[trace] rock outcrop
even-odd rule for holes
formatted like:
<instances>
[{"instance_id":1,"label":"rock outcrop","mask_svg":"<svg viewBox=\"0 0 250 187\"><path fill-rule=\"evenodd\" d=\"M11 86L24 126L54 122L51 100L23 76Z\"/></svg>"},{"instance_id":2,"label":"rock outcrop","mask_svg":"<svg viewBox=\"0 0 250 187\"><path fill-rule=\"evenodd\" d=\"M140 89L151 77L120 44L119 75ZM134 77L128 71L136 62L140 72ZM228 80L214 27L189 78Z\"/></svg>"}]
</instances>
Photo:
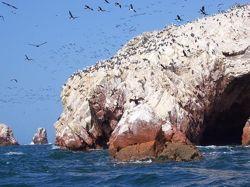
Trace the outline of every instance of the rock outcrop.
<instances>
[{"instance_id":1,"label":"rock outcrop","mask_svg":"<svg viewBox=\"0 0 250 187\"><path fill-rule=\"evenodd\" d=\"M32 144L48 144L47 133L45 128L38 128L36 133L34 135L32 140Z\"/></svg>"},{"instance_id":2,"label":"rock outcrop","mask_svg":"<svg viewBox=\"0 0 250 187\"><path fill-rule=\"evenodd\" d=\"M18 143L14 137L13 132L11 128L4 124L0 124L0 146L7 146L14 145L18 145Z\"/></svg>"},{"instance_id":3,"label":"rock outcrop","mask_svg":"<svg viewBox=\"0 0 250 187\"><path fill-rule=\"evenodd\" d=\"M243 129L242 140L242 145L250 145L250 118L249 118L245 125Z\"/></svg>"},{"instance_id":4,"label":"rock outcrop","mask_svg":"<svg viewBox=\"0 0 250 187\"><path fill-rule=\"evenodd\" d=\"M62 147L75 150L84 150L96 148L108 148L113 156L122 160L129 160L137 150L138 158L142 159L147 155L164 159L189 160L183 156L186 149L189 157L194 158L199 155L191 145L191 142L197 144L233 144L241 142L242 130L247 119L250 115L250 64L249 60L250 54L250 5L236 7L224 13L209 17L203 18L183 26L170 26L159 31L144 33L128 42L115 56L108 60L99 62L90 68L78 72L71 76L63 87L61 95L63 106L63 112L55 124L56 132L56 144Z\"/></svg>"}]
</instances>

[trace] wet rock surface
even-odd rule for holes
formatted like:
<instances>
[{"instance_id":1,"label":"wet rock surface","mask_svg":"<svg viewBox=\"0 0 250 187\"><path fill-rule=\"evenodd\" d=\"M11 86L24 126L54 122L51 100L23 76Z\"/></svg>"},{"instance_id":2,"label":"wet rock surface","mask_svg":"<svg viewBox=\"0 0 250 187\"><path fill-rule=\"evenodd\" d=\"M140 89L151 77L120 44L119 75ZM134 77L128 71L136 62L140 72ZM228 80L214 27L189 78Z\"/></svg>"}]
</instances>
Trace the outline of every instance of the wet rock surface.
<instances>
[{"instance_id":1,"label":"wet rock surface","mask_svg":"<svg viewBox=\"0 0 250 187\"><path fill-rule=\"evenodd\" d=\"M245 125L243 129L242 140L242 145L250 145L250 118L249 118Z\"/></svg>"},{"instance_id":2,"label":"wet rock surface","mask_svg":"<svg viewBox=\"0 0 250 187\"><path fill-rule=\"evenodd\" d=\"M44 128L38 128L36 133L34 135L32 141L33 144L48 144L47 133L46 129Z\"/></svg>"},{"instance_id":3,"label":"wet rock surface","mask_svg":"<svg viewBox=\"0 0 250 187\"><path fill-rule=\"evenodd\" d=\"M56 144L61 147L77 150L85 150L99 148L108 148L113 156L119 159L133 158L133 154L138 151L138 158L156 157L161 153L174 153L167 157L179 160L185 160L198 157L190 142L195 144L230 143L240 143L243 127L250 114L249 108L250 72L250 17L250 5L245 5L217 15L200 19L182 26L171 26L159 31L145 33L131 40L110 59L100 62L82 71L77 72L69 78L62 91L61 95L63 106L63 112L55 124L56 132ZM163 135L165 142L159 144L159 134ZM187 152L187 159L182 155ZM183 148L184 144L189 146Z\"/></svg>"},{"instance_id":4,"label":"wet rock surface","mask_svg":"<svg viewBox=\"0 0 250 187\"><path fill-rule=\"evenodd\" d=\"M0 146L7 146L14 145L18 145L18 143L16 139L15 140L13 132L11 128L4 124L1 124L0 122Z\"/></svg>"}]
</instances>

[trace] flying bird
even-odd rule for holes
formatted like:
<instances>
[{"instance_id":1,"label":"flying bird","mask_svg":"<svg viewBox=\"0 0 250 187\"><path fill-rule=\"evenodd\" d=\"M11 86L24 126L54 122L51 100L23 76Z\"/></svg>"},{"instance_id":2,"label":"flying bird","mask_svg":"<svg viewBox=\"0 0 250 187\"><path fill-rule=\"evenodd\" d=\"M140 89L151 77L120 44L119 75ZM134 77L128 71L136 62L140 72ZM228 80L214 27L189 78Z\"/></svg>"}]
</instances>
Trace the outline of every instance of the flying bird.
<instances>
[{"instance_id":1,"label":"flying bird","mask_svg":"<svg viewBox=\"0 0 250 187\"><path fill-rule=\"evenodd\" d=\"M69 19L75 19L79 17L73 16L74 15L70 12L72 11L69 11L69 15L70 15Z\"/></svg>"},{"instance_id":2,"label":"flying bird","mask_svg":"<svg viewBox=\"0 0 250 187\"><path fill-rule=\"evenodd\" d=\"M130 4L129 9L130 10L136 12L136 11L133 6L134 5Z\"/></svg>"},{"instance_id":3,"label":"flying bird","mask_svg":"<svg viewBox=\"0 0 250 187\"><path fill-rule=\"evenodd\" d=\"M178 21L183 21L183 19L180 19L182 18L178 15L177 15L175 20Z\"/></svg>"},{"instance_id":4,"label":"flying bird","mask_svg":"<svg viewBox=\"0 0 250 187\"><path fill-rule=\"evenodd\" d=\"M109 4L111 3L107 0L103 0L107 3Z\"/></svg>"},{"instance_id":5,"label":"flying bird","mask_svg":"<svg viewBox=\"0 0 250 187\"><path fill-rule=\"evenodd\" d=\"M115 6L118 6L120 9L122 7L120 3L119 2L115 2Z\"/></svg>"},{"instance_id":6,"label":"flying bird","mask_svg":"<svg viewBox=\"0 0 250 187\"><path fill-rule=\"evenodd\" d=\"M202 6L201 10L200 8L200 13L204 15L208 15L207 14L205 10L205 6Z\"/></svg>"},{"instance_id":7,"label":"flying bird","mask_svg":"<svg viewBox=\"0 0 250 187\"><path fill-rule=\"evenodd\" d=\"M85 9L89 9L89 10L93 11L93 8L89 7L91 6L85 5Z\"/></svg>"},{"instance_id":8,"label":"flying bird","mask_svg":"<svg viewBox=\"0 0 250 187\"><path fill-rule=\"evenodd\" d=\"M0 15L0 19L1 17L4 22L4 16Z\"/></svg>"},{"instance_id":9,"label":"flying bird","mask_svg":"<svg viewBox=\"0 0 250 187\"><path fill-rule=\"evenodd\" d=\"M17 7L10 4L2 1L2 5L3 4L14 9L19 9Z\"/></svg>"},{"instance_id":10,"label":"flying bird","mask_svg":"<svg viewBox=\"0 0 250 187\"><path fill-rule=\"evenodd\" d=\"M13 81L17 83L19 81L16 79L12 79L9 81Z\"/></svg>"},{"instance_id":11,"label":"flying bird","mask_svg":"<svg viewBox=\"0 0 250 187\"><path fill-rule=\"evenodd\" d=\"M48 42L44 42L40 44L28 44L30 45L38 48L39 47L47 43Z\"/></svg>"},{"instance_id":12,"label":"flying bird","mask_svg":"<svg viewBox=\"0 0 250 187\"><path fill-rule=\"evenodd\" d=\"M103 12L107 11L103 9L102 9L99 5L98 7L98 11Z\"/></svg>"},{"instance_id":13,"label":"flying bird","mask_svg":"<svg viewBox=\"0 0 250 187\"><path fill-rule=\"evenodd\" d=\"M25 60L30 61L34 60L30 58L29 58L25 53Z\"/></svg>"}]
</instances>

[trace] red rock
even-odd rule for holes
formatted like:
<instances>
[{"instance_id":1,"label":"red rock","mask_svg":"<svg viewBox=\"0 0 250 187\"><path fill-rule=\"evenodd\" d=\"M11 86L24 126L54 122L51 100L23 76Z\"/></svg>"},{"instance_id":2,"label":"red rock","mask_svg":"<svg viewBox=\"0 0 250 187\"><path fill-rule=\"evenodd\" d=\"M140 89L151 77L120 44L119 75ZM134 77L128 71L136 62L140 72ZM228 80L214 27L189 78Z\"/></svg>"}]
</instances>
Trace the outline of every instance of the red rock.
<instances>
[{"instance_id":1,"label":"red rock","mask_svg":"<svg viewBox=\"0 0 250 187\"><path fill-rule=\"evenodd\" d=\"M250 120L249 118L245 125L243 129L242 140L242 145L250 145Z\"/></svg>"},{"instance_id":2,"label":"red rock","mask_svg":"<svg viewBox=\"0 0 250 187\"><path fill-rule=\"evenodd\" d=\"M174 132L171 140L172 143L179 143L188 144L192 144L190 142L184 133L178 130Z\"/></svg>"},{"instance_id":3,"label":"red rock","mask_svg":"<svg viewBox=\"0 0 250 187\"><path fill-rule=\"evenodd\" d=\"M38 128L37 131L34 136L32 140L32 143L35 144L48 144L47 135L46 129L42 128Z\"/></svg>"},{"instance_id":4,"label":"red rock","mask_svg":"<svg viewBox=\"0 0 250 187\"><path fill-rule=\"evenodd\" d=\"M110 138L109 143L109 148L111 152L116 152L116 151L131 145L140 144L148 142L155 141L156 140L158 135L161 131L161 127L163 122L161 120L157 119L150 108L146 106L138 106L134 108L134 110L124 115L120 122L118 123L118 127L115 129Z\"/></svg>"},{"instance_id":5,"label":"red rock","mask_svg":"<svg viewBox=\"0 0 250 187\"><path fill-rule=\"evenodd\" d=\"M149 141L149 142L133 145L128 146L118 151L117 153L113 154L114 158L120 161L129 161L140 160L151 159L156 157L156 150L155 152L156 146L156 141Z\"/></svg>"}]
</instances>

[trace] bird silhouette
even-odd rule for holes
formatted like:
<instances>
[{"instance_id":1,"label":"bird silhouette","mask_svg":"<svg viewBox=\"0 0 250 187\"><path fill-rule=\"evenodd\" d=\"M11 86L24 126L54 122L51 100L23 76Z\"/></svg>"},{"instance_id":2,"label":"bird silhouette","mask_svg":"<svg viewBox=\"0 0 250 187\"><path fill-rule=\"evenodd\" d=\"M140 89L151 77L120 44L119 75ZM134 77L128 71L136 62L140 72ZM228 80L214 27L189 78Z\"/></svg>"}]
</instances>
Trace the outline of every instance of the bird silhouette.
<instances>
[{"instance_id":1,"label":"bird silhouette","mask_svg":"<svg viewBox=\"0 0 250 187\"><path fill-rule=\"evenodd\" d=\"M178 15L177 15L175 20L178 21L183 21L183 19Z\"/></svg>"},{"instance_id":2,"label":"bird silhouette","mask_svg":"<svg viewBox=\"0 0 250 187\"><path fill-rule=\"evenodd\" d=\"M34 60L30 58L29 58L25 53L25 60L30 61Z\"/></svg>"},{"instance_id":3,"label":"bird silhouette","mask_svg":"<svg viewBox=\"0 0 250 187\"><path fill-rule=\"evenodd\" d=\"M69 15L70 15L69 19L75 19L79 17L73 16L74 15L70 12L72 11L69 11Z\"/></svg>"},{"instance_id":4,"label":"bird silhouette","mask_svg":"<svg viewBox=\"0 0 250 187\"><path fill-rule=\"evenodd\" d=\"M183 54L186 58L187 56L187 52L186 54L185 50L183 50Z\"/></svg>"},{"instance_id":5,"label":"bird silhouette","mask_svg":"<svg viewBox=\"0 0 250 187\"><path fill-rule=\"evenodd\" d=\"M111 3L107 0L103 0L107 3L109 4Z\"/></svg>"},{"instance_id":6,"label":"bird silhouette","mask_svg":"<svg viewBox=\"0 0 250 187\"><path fill-rule=\"evenodd\" d=\"M91 6L85 5L85 9L89 9L89 10L93 11L93 8L89 7Z\"/></svg>"},{"instance_id":7,"label":"bird silhouette","mask_svg":"<svg viewBox=\"0 0 250 187\"><path fill-rule=\"evenodd\" d=\"M207 15L206 11L205 10L205 6L202 6L201 10L200 8L200 13L203 15Z\"/></svg>"},{"instance_id":8,"label":"bird silhouette","mask_svg":"<svg viewBox=\"0 0 250 187\"><path fill-rule=\"evenodd\" d=\"M11 79L11 81L13 81L17 83L19 81L16 79Z\"/></svg>"},{"instance_id":9,"label":"bird silhouette","mask_svg":"<svg viewBox=\"0 0 250 187\"><path fill-rule=\"evenodd\" d=\"M122 7L120 3L119 2L115 2L115 6L118 6L120 9Z\"/></svg>"},{"instance_id":10,"label":"bird silhouette","mask_svg":"<svg viewBox=\"0 0 250 187\"><path fill-rule=\"evenodd\" d=\"M10 4L2 1L2 5L3 4L14 9L19 9L17 7Z\"/></svg>"},{"instance_id":11,"label":"bird silhouette","mask_svg":"<svg viewBox=\"0 0 250 187\"><path fill-rule=\"evenodd\" d=\"M130 4L129 9L130 10L136 12L136 11L133 6L134 5Z\"/></svg>"},{"instance_id":12,"label":"bird silhouette","mask_svg":"<svg viewBox=\"0 0 250 187\"><path fill-rule=\"evenodd\" d=\"M0 19L1 17L4 22L4 16L0 15Z\"/></svg>"},{"instance_id":13,"label":"bird silhouette","mask_svg":"<svg viewBox=\"0 0 250 187\"><path fill-rule=\"evenodd\" d=\"M31 46L37 47L37 48L47 43L48 42L44 42L40 44L28 44Z\"/></svg>"},{"instance_id":14,"label":"bird silhouette","mask_svg":"<svg viewBox=\"0 0 250 187\"><path fill-rule=\"evenodd\" d=\"M107 11L103 9L102 9L99 5L98 7L98 11L103 12Z\"/></svg>"},{"instance_id":15,"label":"bird silhouette","mask_svg":"<svg viewBox=\"0 0 250 187\"><path fill-rule=\"evenodd\" d=\"M129 101L130 103L133 102L137 105L138 105L140 101L144 100L144 98L140 97L138 98L134 97L134 99L130 99Z\"/></svg>"}]
</instances>

